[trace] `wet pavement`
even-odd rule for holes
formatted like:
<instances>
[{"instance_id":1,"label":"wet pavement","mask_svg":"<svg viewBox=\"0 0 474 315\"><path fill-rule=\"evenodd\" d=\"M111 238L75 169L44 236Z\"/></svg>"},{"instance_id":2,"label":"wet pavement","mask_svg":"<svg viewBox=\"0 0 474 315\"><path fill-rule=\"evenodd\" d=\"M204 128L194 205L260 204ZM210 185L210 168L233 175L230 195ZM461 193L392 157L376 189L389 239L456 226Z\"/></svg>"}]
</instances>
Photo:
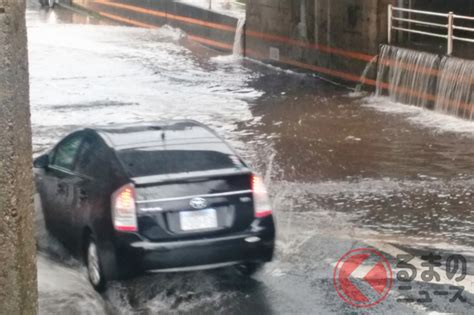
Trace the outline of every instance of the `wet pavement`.
<instances>
[{"instance_id":1,"label":"wet pavement","mask_svg":"<svg viewBox=\"0 0 474 315\"><path fill-rule=\"evenodd\" d=\"M272 195L277 222L278 238L275 261L269 264L253 279L245 279L230 270L147 276L121 283L114 283L102 296L95 293L88 284L81 264L74 260L46 233L38 208L39 282L41 314L97 314L224 313L280 314L339 313L358 312L339 298L333 286L333 268L340 257L350 249L373 246L390 256L408 252L418 255L433 251L443 254L462 254L474 264L472 199L474 150L474 123L350 91L312 76L289 71L232 56L224 56L190 41L181 31L167 27L155 30L125 27L62 9L42 10L32 1L27 12L30 60L33 142L35 155L48 148L69 131L86 126L183 118L197 119L217 130L263 175ZM466 302L448 303L448 297L440 297L429 303L396 301L405 293L393 288L387 300L363 313L425 313L430 311L468 313L474 300L472 282L465 292ZM433 284L414 281L413 295L421 290L432 291L446 283Z\"/></svg>"}]
</instances>

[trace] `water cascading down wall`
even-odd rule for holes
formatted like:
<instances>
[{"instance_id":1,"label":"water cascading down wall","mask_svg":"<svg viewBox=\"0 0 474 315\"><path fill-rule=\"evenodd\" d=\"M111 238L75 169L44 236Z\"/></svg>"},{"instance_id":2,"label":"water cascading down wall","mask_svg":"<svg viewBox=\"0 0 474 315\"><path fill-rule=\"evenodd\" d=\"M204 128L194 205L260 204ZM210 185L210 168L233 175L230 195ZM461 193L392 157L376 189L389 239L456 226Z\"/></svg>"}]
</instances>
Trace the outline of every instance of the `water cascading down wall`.
<instances>
[{"instance_id":1,"label":"water cascading down wall","mask_svg":"<svg viewBox=\"0 0 474 315\"><path fill-rule=\"evenodd\" d=\"M387 45L383 45L380 50L377 78L377 95L388 95L392 101L414 105L470 120L474 120L474 61L402 48Z\"/></svg>"}]
</instances>

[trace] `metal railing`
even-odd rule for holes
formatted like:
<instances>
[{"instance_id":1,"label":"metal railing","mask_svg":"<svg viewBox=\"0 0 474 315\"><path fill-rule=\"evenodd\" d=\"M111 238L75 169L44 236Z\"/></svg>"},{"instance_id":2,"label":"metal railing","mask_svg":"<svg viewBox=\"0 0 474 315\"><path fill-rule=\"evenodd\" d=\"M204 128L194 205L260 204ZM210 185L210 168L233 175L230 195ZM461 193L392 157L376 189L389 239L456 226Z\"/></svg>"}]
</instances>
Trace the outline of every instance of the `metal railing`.
<instances>
[{"instance_id":1,"label":"metal railing","mask_svg":"<svg viewBox=\"0 0 474 315\"><path fill-rule=\"evenodd\" d=\"M442 13L409 9L388 5L388 43L392 44L392 36L393 30L410 33L446 39L447 41L447 54L450 55L453 53L454 41L459 41L471 43L474 43L474 28L456 25L456 20L473 21L474 23L474 17L459 15L455 14L452 12L446 13ZM448 19L446 24L432 22L432 21L413 18L412 15L420 15ZM446 33L436 33L432 31L426 31L412 28L413 24L439 29L446 30ZM471 38L465 37L455 36L454 31L456 30L467 32L472 32L473 36ZM408 18L401 17L405 13L409 14ZM394 12L400 12L399 16L395 16ZM408 27L401 27L408 22ZM396 26L393 25L397 22Z\"/></svg>"}]
</instances>

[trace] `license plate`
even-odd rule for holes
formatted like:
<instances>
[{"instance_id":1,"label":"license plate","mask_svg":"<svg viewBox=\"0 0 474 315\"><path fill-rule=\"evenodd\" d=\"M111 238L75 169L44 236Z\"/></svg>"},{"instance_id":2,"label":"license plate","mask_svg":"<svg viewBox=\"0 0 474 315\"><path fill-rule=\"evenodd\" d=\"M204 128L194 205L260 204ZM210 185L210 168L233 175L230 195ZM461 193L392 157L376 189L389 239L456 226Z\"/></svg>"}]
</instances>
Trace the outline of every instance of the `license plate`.
<instances>
[{"instance_id":1,"label":"license plate","mask_svg":"<svg viewBox=\"0 0 474 315\"><path fill-rule=\"evenodd\" d=\"M192 211L186 211L180 212L180 218L181 230L186 231L197 230L212 229L218 227L216 209L204 209L206 210Z\"/></svg>"}]
</instances>

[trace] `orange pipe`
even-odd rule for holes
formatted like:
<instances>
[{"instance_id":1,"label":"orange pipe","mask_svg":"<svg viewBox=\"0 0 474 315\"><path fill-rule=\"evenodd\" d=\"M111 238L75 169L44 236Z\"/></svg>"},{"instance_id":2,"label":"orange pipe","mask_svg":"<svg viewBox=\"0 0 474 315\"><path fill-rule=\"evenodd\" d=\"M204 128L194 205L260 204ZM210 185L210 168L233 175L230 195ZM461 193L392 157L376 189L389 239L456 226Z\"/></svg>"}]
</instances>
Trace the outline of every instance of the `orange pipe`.
<instances>
[{"instance_id":1,"label":"orange pipe","mask_svg":"<svg viewBox=\"0 0 474 315\"><path fill-rule=\"evenodd\" d=\"M370 55L361 53L348 51L341 49L322 45L318 44L309 44L303 41L299 40L292 39L285 36L276 35L272 34L268 34L251 30L247 30L246 35L265 40L270 41L274 41L296 46L304 47L322 51L324 52L360 60L367 62L369 62L375 57Z\"/></svg>"},{"instance_id":2,"label":"orange pipe","mask_svg":"<svg viewBox=\"0 0 474 315\"><path fill-rule=\"evenodd\" d=\"M134 26L146 28L158 28L157 26L140 22L130 19L122 17L108 13L100 11L97 11L100 15L106 17L110 19L129 24Z\"/></svg>"},{"instance_id":3,"label":"orange pipe","mask_svg":"<svg viewBox=\"0 0 474 315\"><path fill-rule=\"evenodd\" d=\"M187 23L192 24L203 26L210 28L217 29L234 33L236 28L225 24L214 23L192 18L191 18L170 14L162 11L156 10L147 9L130 5L120 3L110 2L110 0L95 0L94 2L107 6L115 7L139 13L160 17L171 19Z\"/></svg>"},{"instance_id":4,"label":"orange pipe","mask_svg":"<svg viewBox=\"0 0 474 315\"><path fill-rule=\"evenodd\" d=\"M203 44L232 51L233 49L233 45L228 44L213 40L193 35L188 35L189 38Z\"/></svg>"},{"instance_id":5,"label":"orange pipe","mask_svg":"<svg viewBox=\"0 0 474 315\"><path fill-rule=\"evenodd\" d=\"M140 22L130 19L107 13L100 11L97 12L103 16L117 21L126 23L130 25L151 29L155 28L159 28L158 26L144 23ZM188 38L200 43L211 46L223 49L232 50L234 46L224 43L197 36L192 35L188 35Z\"/></svg>"}]
</instances>

